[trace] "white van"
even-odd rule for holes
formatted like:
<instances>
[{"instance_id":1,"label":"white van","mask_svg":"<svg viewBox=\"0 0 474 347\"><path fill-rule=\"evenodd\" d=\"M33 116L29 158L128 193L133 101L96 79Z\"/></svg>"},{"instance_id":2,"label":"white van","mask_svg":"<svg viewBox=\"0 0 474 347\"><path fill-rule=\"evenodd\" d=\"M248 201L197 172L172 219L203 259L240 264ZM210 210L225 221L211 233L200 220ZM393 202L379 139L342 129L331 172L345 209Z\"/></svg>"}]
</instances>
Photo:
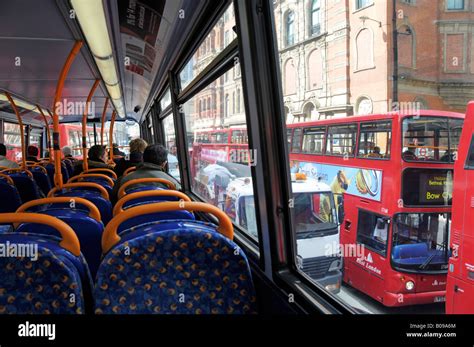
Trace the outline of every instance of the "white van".
<instances>
[{"instance_id":1,"label":"white van","mask_svg":"<svg viewBox=\"0 0 474 347\"><path fill-rule=\"evenodd\" d=\"M297 180L296 176L292 173L292 188L294 196L290 203L293 210L293 223L296 227L297 239L297 263L299 268L327 290L333 293L339 293L342 275L342 259L340 255L339 240L339 228L337 220L334 195L328 185L313 179L303 179ZM222 208L236 224L246 229L252 237L257 238L257 229L251 177L233 179L228 184Z\"/></svg>"}]
</instances>

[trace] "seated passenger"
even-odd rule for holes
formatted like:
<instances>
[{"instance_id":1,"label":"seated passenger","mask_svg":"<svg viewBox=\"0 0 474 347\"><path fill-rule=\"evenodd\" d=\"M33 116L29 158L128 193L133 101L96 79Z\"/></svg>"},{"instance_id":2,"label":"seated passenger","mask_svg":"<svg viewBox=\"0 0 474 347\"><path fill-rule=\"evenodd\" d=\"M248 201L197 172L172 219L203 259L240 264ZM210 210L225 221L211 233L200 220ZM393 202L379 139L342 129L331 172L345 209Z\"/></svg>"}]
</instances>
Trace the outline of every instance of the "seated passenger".
<instances>
[{"instance_id":1,"label":"seated passenger","mask_svg":"<svg viewBox=\"0 0 474 347\"><path fill-rule=\"evenodd\" d=\"M115 168L115 171L118 177L122 176L125 171L129 168L137 165L143 162L143 153L148 144L142 139L138 138L130 141L129 145L130 147L130 151L129 160L123 160L118 162Z\"/></svg>"},{"instance_id":2,"label":"seated passenger","mask_svg":"<svg viewBox=\"0 0 474 347\"><path fill-rule=\"evenodd\" d=\"M6 158L7 150L5 145L4 144L0 144L0 167L5 167L10 169L15 168L19 168L19 166L17 163Z\"/></svg>"},{"instance_id":3,"label":"seated passenger","mask_svg":"<svg viewBox=\"0 0 474 347\"><path fill-rule=\"evenodd\" d=\"M415 147L409 146L407 150L404 151L402 155L403 159L408 160L416 160L418 159L415 153Z\"/></svg>"},{"instance_id":4,"label":"seated passenger","mask_svg":"<svg viewBox=\"0 0 474 347\"><path fill-rule=\"evenodd\" d=\"M115 143L113 143L113 155L115 156L119 156L124 157L127 155L123 152L119 150L121 149L119 149L117 144Z\"/></svg>"},{"instance_id":5,"label":"seated passenger","mask_svg":"<svg viewBox=\"0 0 474 347\"><path fill-rule=\"evenodd\" d=\"M454 162L455 160L455 155L451 150L447 150L444 155L440 158L441 161L446 162Z\"/></svg>"},{"instance_id":6,"label":"seated passenger","mask_svg":"<svg viewBox=\"0 0 474 347\"><path fill-rule=\"evenodd\" d=\"M27 161L38 162L39 149L35 146L31 145L27 147L27 157L26 159Z\"/></svg>"},{"instance_id":7,"label":"seated passenger","mask_svg":"<svg viewBox=\"0 0 474 347\"><path fill-rule=\"evenodd\" d=\"M64 159L68 159L72 161L74 163L78 160L72 156L72 148L68 146L66 146L62 148L62 152L64 157Z\"/></svg>"},{"instance_id":8,"label":"seated passenger","mask_svg":"<svg viewBox=\"0 0 474 347\"><path fill-rule=\"evenodd\" d=\"M113 169L113 167L107 164L107 154L105 146L98 145L94 145L89 149L88 154L88 168L91 169L98 168ZM79 160L74 163L74 169L73 176L80 175L83 171L83 160Z\"/></svg>"},{"instance_id":9,"label":"seated passenger","mask_svg":"<svg viewBox=\"0 0 474 347\"><path fill-rule=\"evenodd\" d=\"M369 158L383 158L383 156L380 152L380 147L376 146L372 149L374 150L366 156Z\"/></svg>"},{"instance_id":10,"label":"seated passenger","mask_svg":"<svg viewBox=\"0 0 474 347\"><path fill-rule=\"evenodd\" d=\"M142 178L162 178L170 181L175 184L177 189L181 189L179 183L172 177L165 172L167 161L168 151L164 146L157 144L155 145L149 145L145 150L143 154L143 163L138 164L136 171L122 177L116 181L111 196L112 203L117 202L117 195L121 185L130 180Z\"/></svg>"}]
</instances>

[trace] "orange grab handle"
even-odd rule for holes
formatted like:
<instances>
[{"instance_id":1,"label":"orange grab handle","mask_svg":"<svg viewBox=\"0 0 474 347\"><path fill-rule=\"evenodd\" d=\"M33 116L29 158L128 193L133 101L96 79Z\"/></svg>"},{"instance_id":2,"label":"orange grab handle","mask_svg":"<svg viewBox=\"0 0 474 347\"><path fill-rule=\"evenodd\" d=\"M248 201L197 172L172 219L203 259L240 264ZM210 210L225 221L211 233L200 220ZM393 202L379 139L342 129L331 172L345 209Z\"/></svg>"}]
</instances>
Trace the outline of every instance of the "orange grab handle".
<instances>
[{"instance_id":1,"label":"orange grab handle","mask_svg":"<svg viewBox=\"0 0 474 347\"><path fill-rule=\"evenodd\" d=\"M0 177L6 180L9 184L14 186L15 185L13 179L9 176L5 174L0 173Z\"/></svg>"},{"instance_id":2,"label":"orange grab handle","mask_svg":"<svg viewBox=\"0 0 474 347\"><path fill-rule=\"evenodd\" d=\"M57 230L60 234L62 238L60 245L63 248L67 250L76 256L80 256L80 245L78 237L70 226L64 222L52 216L34 213L4 213L0 214L0 224L27 223L31 223L47 225Z\"/></svg>"},{"instance_id":3,"label":"orange grab handle","mask_svg":"<svg viewBox=\"0 0 474 347\"><path fill-rule=\"evenodd\" d=\"M77 197L49 197L51 198L46 198L34 200L28 202L22 205L17 209L17 213L25 212L32 207L41 205L63 203L71 203L83 205L88 208L89 212L89 216L99 222L101 221L101 216L99 211L97 207L90 201L83 198Z\"/></svg>"},{"instance_id":4,"label":"orange grab handle","mask_svg":"<svg viewBox=\"0 0 474 347\"><path fill-rule=\"evenodd\" d=\"M215 206L206 203L198 202L162 202L139 206L128 209L114 217L107 225L102 236L102 248L103 254L106 254L113 246L119 242L121 238L117 233L117 228L125 221L136 216L154 213L179 210L194 211L209 213L217 217L219 224L217 231L232 240L233 238L233 226L231 220L225 213Z\"/></svg>"},{"instance_id":5,"label":"orange grab handle","mask_svg":"<svg viewBox=\"0 0 474 347\"><path fill-rule=\"evenodd\" d=\"M4 173L6 174L16 172L25 172L29 177L33 179L33 174L28 170L24 168L11 168L4 170L0 171L0 173Z\"/></svg>"},{"instance_id":6,"label":"orange grab handle","mask_svg":"<svg viewBox=\"0 0 474 347\"><path fill-rule=\"evenodd\" d=\"M113 179L117 179L118 178L116 173L113 170L105 168L94 168L92 169L85 170L84 169L83 174L92 173L96 173L105 172L109 174L111 174Z\"/></svg>"},{"instance_id":7,"label":"orange grab handle","mask_svg":"<svg viewBox=\"0 0 474 347\"><path fill-rule=\"evenodd\" d=\"M149 183L160 183L168 186L169 189L176 190L176 188L175 184L168 180L161 178L143 178L139 179L135 179L128 181L121 186L118 192L118 197L119 199L126 195L126 189L131 186L136 184Z\"/></svg>"},{"instance_id":8,"label":"orange grab handle","mask_svg":"<svg viewBox=\"0 0 474 347\"><path fill-rule=\"evenodd\" d=\"M191 200L187 195L179 191L173 190L149 190L147 191L143 191L127 194L118 201L115 206L113 212L114 216L124 211L122 206L128 201L136 199L145 197L162 196L168 196L177 197L184 201L190 202ZM149 202L152 203L157 203L155 202Z\"/></svg>"},{"instance_id":9,"label":"orange grab handle","mask_svg":"<svg viewBox=\"0 0 474 347\"><path fill-rule=\"evenodd\" d=\"M123 176L125 176L129 174L129 173L134 171L136 170L136 166L131 166L133 167L128 168L124 171Z\"/></svg>"},{"instance_id":10,"label":"orange grab handle","mask_svg":"<svg viewBox=\"0 0 474 347\"><path fill-rule=\"evenodd\" d=\"M90 177L90 178L94 178L94 177L106 180L112 188L114 186L114 182L113 179L108 176L104 174L81 174L76 176L71 177L68 181L68 183L73 183L82 179Z\"/></svg>"},{"instance_id":11,"label":"orange grab handle","mask_svg":"<svg viewBox=\"0 0 474 347\"><path fill-rule=\"evenodd\" d=\"M102 197L108 200L109 200L109 195L106 189L98 184L91 182L79 182L77 183L70 183L64 184L62 188L66 189L69 188L93 188L100 191ZM54 195L58 190L62 189L58 187L53 187L48 194L48 197L54 197Z\"/></svg>"}]
</instances>

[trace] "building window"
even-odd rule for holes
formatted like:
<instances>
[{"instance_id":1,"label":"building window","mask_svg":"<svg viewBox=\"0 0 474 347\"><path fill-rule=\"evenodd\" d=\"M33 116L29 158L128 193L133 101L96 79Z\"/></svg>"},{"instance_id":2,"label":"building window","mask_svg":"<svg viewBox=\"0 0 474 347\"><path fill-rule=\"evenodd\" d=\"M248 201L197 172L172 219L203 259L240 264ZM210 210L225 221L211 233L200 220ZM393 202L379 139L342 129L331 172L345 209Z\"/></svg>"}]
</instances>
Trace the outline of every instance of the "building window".
<instances>
[{"instance_id":1,"label":"building window","mask_svg":"<svg viewBox=\"0 0 474 347\"><path fill-rule=\"evenodd\" d=\"M311 102L307 104L306 104L303 110L303 113L304 121L310 121L315 110L315 106Z\"/></svg>"},{"instance_id":2,"label":"building window","mask_svg":"<svg viewBox=\"0 0 474 347\"><path fill-rule=\"evenodd\" d=\"M241 111L241 96L240 89L237 89L237 113L240 113Z\"/></svg>"},{"instance_id":3,"label":"building window","mask_svg":"<svg viewBox=\"0 0 474 347\"><path fill-rule=\"evenodd\" d=\"M360 30L356 38L356 53L357 51L356 60L356 71L372 68L374 67L374 60L373 37L372 33L369 29L365 28L365 29Z\"/></svg>"},{"instance_id":4,"label":"building window","mask_svg":"<svg viewBox=\"0 0 474 347\"><path fill-rule=\"evenodd\" d=\"M320 0L312 0L311 13L311 36L319 35L321 31L320 18Z\"/></svg>"},{"instance_id":5,"label":"building window","mask_svg":"<svg viewBox=\"0 0 474 347\"><path fill-rule=\"evenodd\" d=\"M235 113L236 107L235 109L236 103L235 92L233 92L232 95L232 112L233 116L236 112Z\"/></svg>"},{"instance_id":6,"label":"building window","mask_svg":"<svg viewBox=\"0 0 474 347\"><path fill-rule=\"evenodd\" d=\"M373 2L373 0L356 0L356 10L358 10L368 6L372 4Z\"/></svg>"},{"instance_id":7,"label":"building window","mask_svg":"<svg viewBox=\"0 0 474 347\"><path fill-rule=\"evenodd\" d=\"M227 94L226 93L225 98L224 113L224 117L227 117L229 113L229 95Z\"/></svg>"},{"instance_id":8,"label":"building window","mask_svg":"<svg viewBox=\"0 0 474 347\"><path fill-rule=\"evenodd\" d=\"M447 10L464 10L465 8L465 1L463 0L447 0Z\"/></svg>"},{"instance_id":9,"label":"building window","mask_svg":"<svg viewBox=\"0 0 474 347\"><path fill-rule=\"evenodd\" d=\"M322 87L323 79L323 60L319 49L315 49L309 54L308 59L308 73L307 77L308 85L308 89L311 90Z\"/></svg>"},{"instance_id":10,"label":"building window","mask_svg":"<svg viewBox=\"0 0 474 347\"><path fill-rule=\"evenodd\" d=\"M286 46L289 46L294 44L295 40L294 20L295 18L294 17L295 15L293 11L289 11L286 16L285 26L286 38Z\"/></svg>"},{"instance_id":11,"label":"building window","mask_svg":"<svg viewBox=\"0 0 474 347\"><path fill-rule=\"evenodd\" d=\"M284 74L285 82L284 87L285 95L291 95L296 93L296 83L297 73L294 61L291 57L285 64L284 67Z\"/></svg>"}]
</instances>

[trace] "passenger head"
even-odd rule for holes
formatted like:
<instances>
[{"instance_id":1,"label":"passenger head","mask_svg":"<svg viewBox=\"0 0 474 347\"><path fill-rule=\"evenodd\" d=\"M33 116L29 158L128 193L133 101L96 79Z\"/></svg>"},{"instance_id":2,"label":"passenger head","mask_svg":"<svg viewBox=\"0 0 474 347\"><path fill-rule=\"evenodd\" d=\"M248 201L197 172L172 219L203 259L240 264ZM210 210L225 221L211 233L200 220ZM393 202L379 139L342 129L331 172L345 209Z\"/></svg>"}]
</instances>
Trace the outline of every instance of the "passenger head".
<instances>
[{"instance_id":1,"label":"passenger head","mask_svg":"<svg viewBox=\"0 0 474 347\"><path fill-rule=\"evenodd\" d=\"M7 152L6 146L5 145L0 143L0 155L2 156L6 156Z\"/></svg>"},{"instance_id":2,"label":"passenger head","mask_svg":"<svg viewBox=\"0 0 474 347\"><path fill-rule=\"evenodd\" d=\"M376 146L375 146L373 150L373 153L378 154L380 154L380 149L381 151L380 147Z\"/></svg>"},{"instance_id":3,"label":"passenger head","mask_svg":"<svg viewBox=\"0 0 474 347\"><path fill-rule=\"evenodd\" d=\"M153 144L155 145L151 145L147 146L144 152L143 157L143 161L145 162L154 164L163 167L167 164L167 159L168 153L167 149L163 146L159 144Z\"/></svg>"},{"instance_id":4,"label":"passenger head","mask_svg":"<svg viewBox=\"0 0 474 347\"><path fill-rule=\"evenodd\" d=\"M27 155L33 157L38 157L39 153L39 149L35 146L31 145L27 147Z\"/></svg>"},{"instance_id":5,"label":"passenger head","mask_svg":"<svg viewBox=\"0 0 474 347\"><path fill-rule=\"evenodd\" d=\"M129 145L130 147L130 152L138 152L143 153L148 145L146 141L140 138L138 138L130 141Z\"/></svg>"},{"instance_id":6,"label":"passenger head","mask_svg":"<svg viewBox=\"0 0 474 347\"><path fill-rule=\"evenodd\" d=\"M68 146L66 146L62 148L62 150L64 157L68 157L72 156L72 148Z\"/></svg>"},{"instance_id":7,"label":"passenger head","mask_svg":"<svg viewBox=\"0 0 474 347\"><path fill-rule=\"evenodd\" d=\"M101 161L105 163L107 159L107 154L105 146L99 145L95 145L91 147L88 152L88 156L89 160L97 161Z\"/></svg>"}]
</instances>

